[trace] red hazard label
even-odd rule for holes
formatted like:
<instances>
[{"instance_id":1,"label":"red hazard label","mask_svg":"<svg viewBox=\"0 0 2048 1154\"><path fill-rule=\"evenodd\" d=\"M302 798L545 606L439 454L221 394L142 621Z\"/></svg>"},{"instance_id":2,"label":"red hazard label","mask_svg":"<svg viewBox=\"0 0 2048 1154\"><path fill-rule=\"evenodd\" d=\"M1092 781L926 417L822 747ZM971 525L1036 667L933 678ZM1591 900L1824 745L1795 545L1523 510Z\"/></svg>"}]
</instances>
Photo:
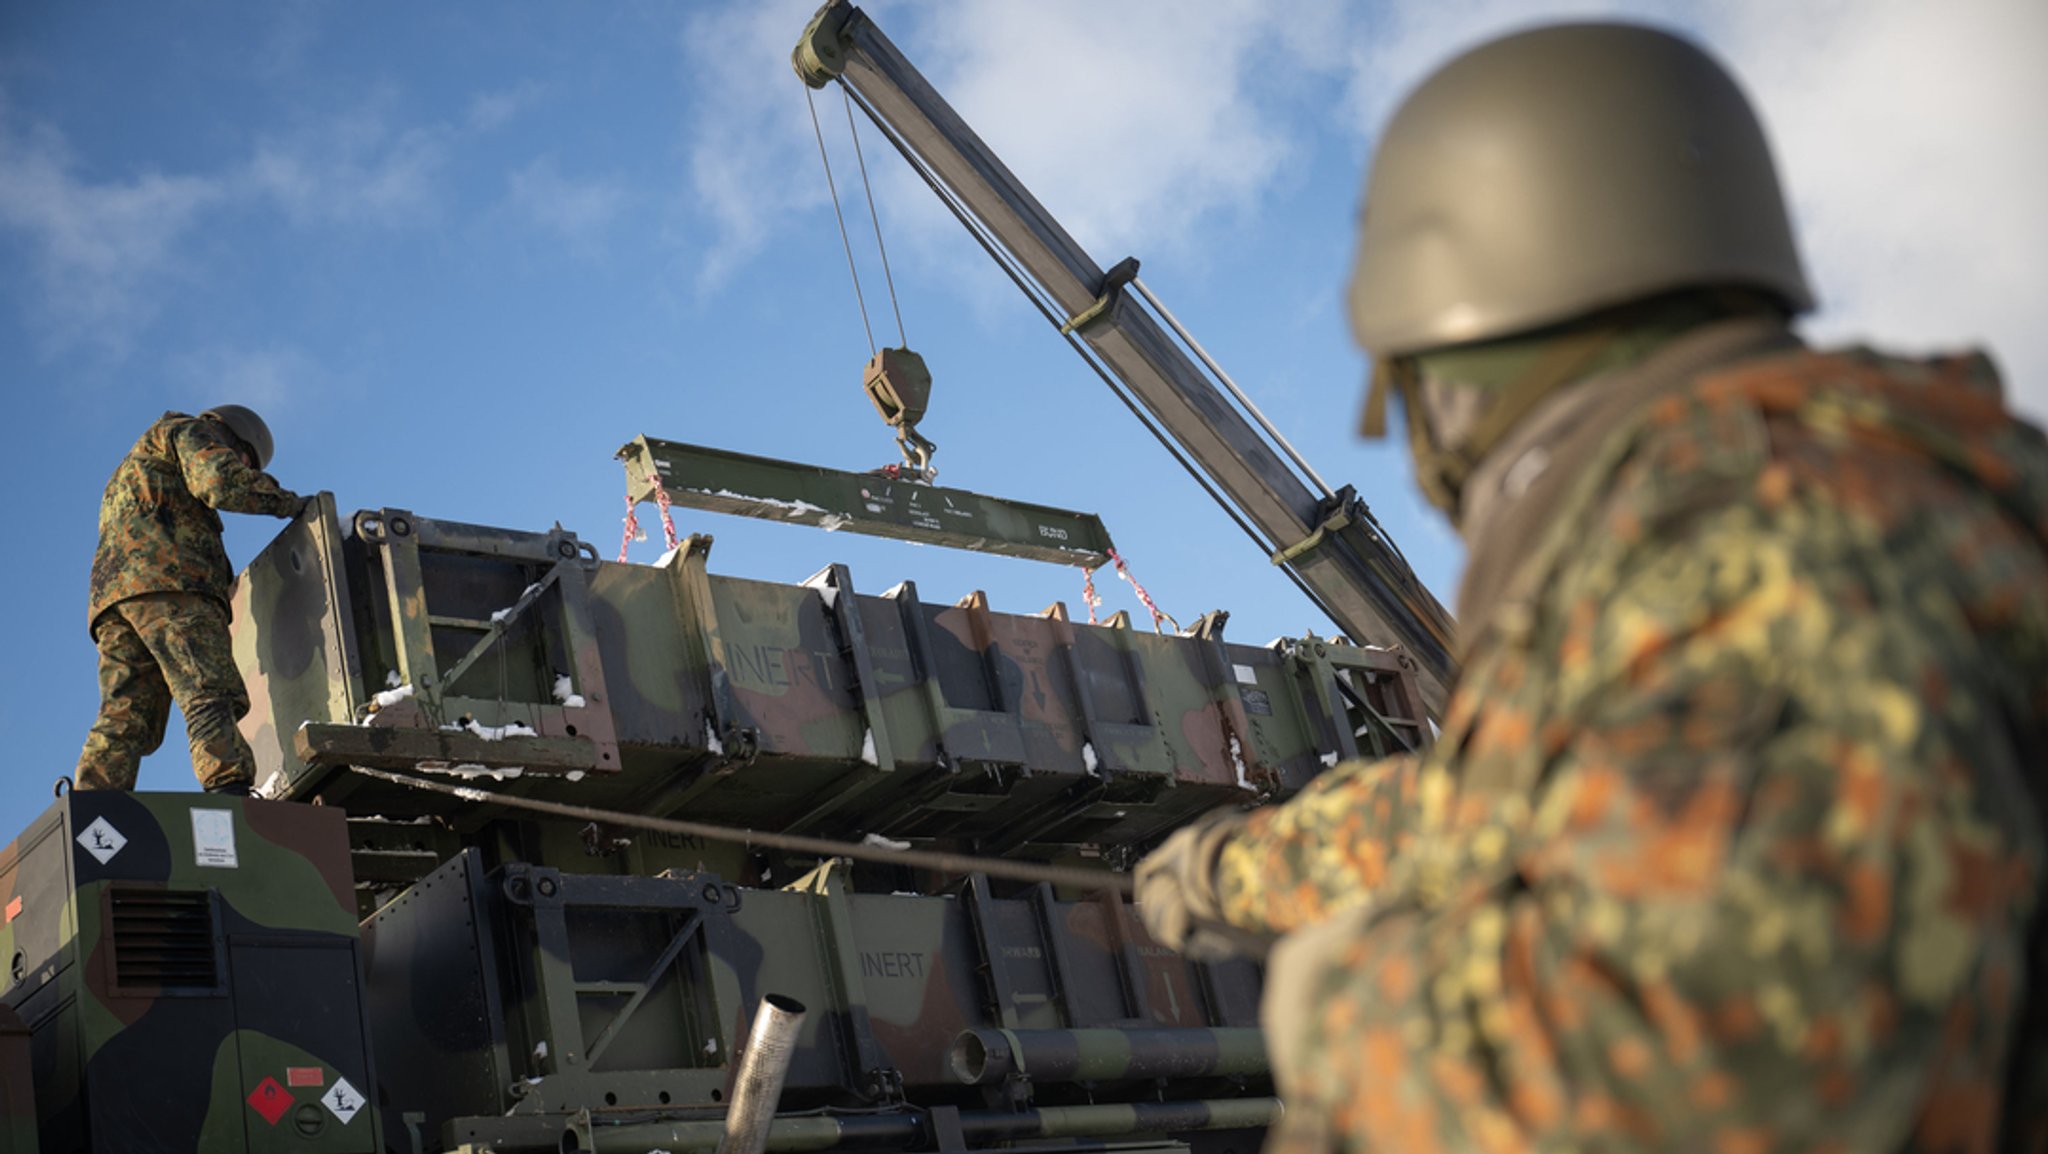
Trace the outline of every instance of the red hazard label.
<instances>
[{"instance_id":1,"label":"red hazard label","mask_svg":"<svg viewBox=\"0 0 2048 1154\"><path fill-rule=\"evenodd\" d=\"M271 1125L275 1125L293 1103L293 1096L272 1077L266 1077L250 1094L246 1100L251 1107Z\"/></svg>"},{"instance_id":2,"label":"red hazard label","mask_svg":"<svg viewBox=\"0 0 2048 1154\"><path fill-rule=\"evenodd\" d=\"M320 1087L325 1085L324 1068L317 1067L287 1067L287 1084L292 1087Z\"/></svg>"},{"instance_id":3,"label":"red hazard label","mask_svg":"<svg viewBox=\"0 0 2048 1154\"><path fill-rule=\"evenodd\" d=\"M5 906L5 914L6 922L10 923L19 916L23 909L23 897L16 896Z\"/></svg>"}]
</instances>

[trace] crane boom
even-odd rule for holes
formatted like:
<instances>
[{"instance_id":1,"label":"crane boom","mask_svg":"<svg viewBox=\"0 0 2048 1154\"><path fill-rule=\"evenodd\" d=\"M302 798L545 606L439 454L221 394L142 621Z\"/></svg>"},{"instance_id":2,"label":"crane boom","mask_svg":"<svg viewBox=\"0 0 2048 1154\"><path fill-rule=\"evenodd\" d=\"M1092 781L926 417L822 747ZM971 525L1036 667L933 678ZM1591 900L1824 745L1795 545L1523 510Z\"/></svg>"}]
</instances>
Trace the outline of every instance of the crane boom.
<instances>
[{"instance_id":1,"label":"crane boom","mask_svg":"<svg viewBox=\"0 0 2048 1154\"><path fill-rule=\"evenodd\" d=\"M846 0L831 0L812 19L792 56L797 73L813 89L837 81L1025 290L1080 343L1075 346L1123 384L1211 489L1251 529L1269 553L1354 642L1393 648L1415 668L1430 715L1440 716L1453 674L1451 617L1419 579L1349 485L1331 492L1275 433L1265 433L1229 399L1235 388L1156 304L1149 291L1133 297L1122 290L1136 278L1136 260L1125 260L1106 274L867 16Z\"/></svg>"}]
</instances>

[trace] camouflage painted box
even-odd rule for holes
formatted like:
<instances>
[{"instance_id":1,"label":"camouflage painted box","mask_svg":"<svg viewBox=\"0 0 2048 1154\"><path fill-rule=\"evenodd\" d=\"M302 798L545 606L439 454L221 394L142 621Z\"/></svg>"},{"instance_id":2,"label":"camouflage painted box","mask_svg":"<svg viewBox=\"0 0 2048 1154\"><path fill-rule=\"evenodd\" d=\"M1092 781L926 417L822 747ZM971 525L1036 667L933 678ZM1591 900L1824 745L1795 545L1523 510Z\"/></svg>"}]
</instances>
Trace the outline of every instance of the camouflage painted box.
<instances>
[{"instance_id":1,"label":"camouflage painted box","mask_svg":"<svg viewBox=\"0 0 2048 1154\"><path fill-rule=\"evenodd\" d=\"M382 1053L391 1143L403 1150L417 1133L445 1148L574 1149L562 1137L580 1120L600 1137L654 1116L717 1119L732 1089L734 1055L760 998L774 992L810 1007L781 1099L783 1112L850 1111L871 1126L913 1126L881 1135L899 1149L923 1149L930 1111L951 1107L966 1130L1021 1123L1015 1113L1169 1099L1184 1109L1164 1119L1095 1121L1096 1135L1183 1132L1210 1140L1273 1104L1257 1016L1257 967L1248 961L1197 964L1153 943L1128 908L1111 896L1065 902L1043 887L999 898L979 876L942 895L856 893L847 888L845 862L829 864L782 890L743 889L701 872L648 877L580 876L522 863L489 872L469 849L365 922L370 1014ZM649 1135L645 1144L599 1143L601 1149L688 1148L692 1134Z\"/></svg>"},{"instance_id":2,"label":"camouflage painted box","mask_svg":"<svg viewBox=\"0 0 2048 1154\"><path fill-rule=\"evenodd\" d=\"M565 530L529 533L434 521L397 509L358 512L344 524L324 498L319 512L289 527L242 575L235 593L236 649L257 706L243 724L272 795L325 798L359 813L434 812L474 830L485 808L348 775L345 764L492 777L492 788L632 812L853 838L872 833L1037 858L1132 848L1218 806L1290 793L1339 758L1390 752L1425 740L1414 684L1395 654L1309 639L1256 648L1224 642L1218 613L1184 636L1071 622L1061 605L1035 615L997 613L976 593L953 604L927 604L908 581L876 596L857 592L845 566L831 566L799 585L719 577L707 572L709 538L692 538L657 566L609 563Z\"/></svg>"},{"instance_id":3,"label":"camouflage painted box","mask_svg":"<svg viewBox=\"0 0 2048 1154\"><path fill-rule=\"evenodd\" d=\"M30 1028L42 1148L46 1151L224 1151L365 1154L376 1150L374 1113L365 1096L375 1084L360 997L358 941L343 814L332 809L203 795L77 791L64 796L0 854L0 953L10 960L4 1000Z\"/></svg>"}]
</instances>

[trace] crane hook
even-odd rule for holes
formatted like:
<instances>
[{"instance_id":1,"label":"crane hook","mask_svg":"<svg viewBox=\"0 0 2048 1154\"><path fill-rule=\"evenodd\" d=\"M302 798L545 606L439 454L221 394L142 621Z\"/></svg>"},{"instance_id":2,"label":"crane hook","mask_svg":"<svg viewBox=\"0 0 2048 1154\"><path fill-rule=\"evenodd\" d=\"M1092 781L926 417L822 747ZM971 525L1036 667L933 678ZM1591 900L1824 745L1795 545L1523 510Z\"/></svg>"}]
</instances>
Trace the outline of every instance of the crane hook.
<instances>
[{"instance_id":1,"label":"crane hook","mask_svg":"<svg viewBox=\"0 0 2048 1154\"><path fill-rule=\"evenodd\" d=\"M863 376L864 391L884 421L896 431L898 444L906 464L903 473L915 479L928 481L937 474L930 462L937 446L918 432L915 426L925 415L930 397L931 375L922 357L907 347L885 348L877 352L866 365Z\"/></svg>"}]
</instances>

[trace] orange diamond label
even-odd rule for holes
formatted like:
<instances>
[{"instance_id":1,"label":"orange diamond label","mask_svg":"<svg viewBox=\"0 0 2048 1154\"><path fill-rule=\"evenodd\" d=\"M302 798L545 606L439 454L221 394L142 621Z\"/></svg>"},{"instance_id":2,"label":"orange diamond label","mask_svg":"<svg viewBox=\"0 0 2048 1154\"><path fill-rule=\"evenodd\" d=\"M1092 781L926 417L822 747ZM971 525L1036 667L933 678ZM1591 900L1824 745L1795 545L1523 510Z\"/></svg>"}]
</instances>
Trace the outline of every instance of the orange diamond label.
<instances>
[{"instance_id":1,"label":"orange diamond label","mask_svg":"<svg viewBox=\"0 0 2048 1154\"><path fill-rule=\"evenodd\" d=\"M274 1126L293 1103L293 1096L275 1078L267 1076L250 1094L246 1100L251 1107L270 1124Z\"/></svg>"}]
</instances>

